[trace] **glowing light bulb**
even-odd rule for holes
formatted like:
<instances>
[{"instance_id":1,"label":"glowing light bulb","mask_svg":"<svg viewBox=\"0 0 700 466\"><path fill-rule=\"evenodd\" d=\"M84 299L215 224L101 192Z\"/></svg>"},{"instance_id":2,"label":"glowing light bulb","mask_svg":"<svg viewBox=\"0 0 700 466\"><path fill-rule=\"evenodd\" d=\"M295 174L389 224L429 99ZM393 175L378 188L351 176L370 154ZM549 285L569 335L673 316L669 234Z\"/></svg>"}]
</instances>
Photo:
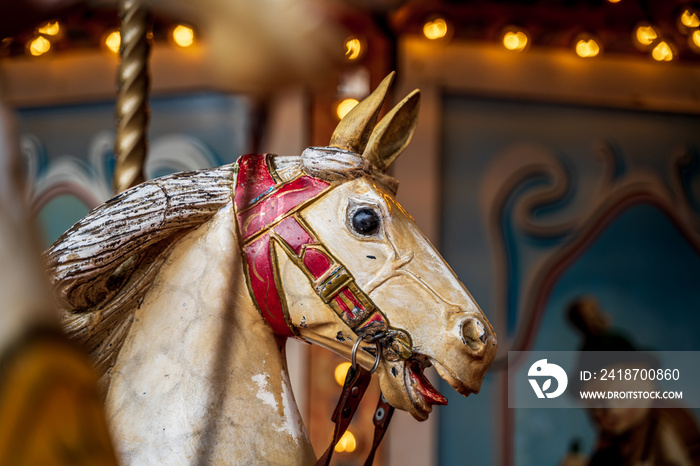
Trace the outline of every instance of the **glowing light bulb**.
<instances>
[{"instance_id":1,"label":"glowing light bulb","mask_svg":"<svg viewBox=\"0 0 700 466\"><path fill-rule=\"evenodd\" d=\"M340 386L344 386L345 379L348 371L351 366L351 362L342 362L335 368L334 375L336 381Z\"/></svg>"},{"instance_id":2,"label":"glowing light bulb","mask_svg":"<svg viewBox=\"0 0 700 466\"><path fill-rule=\"evenodd\" d=\"M610 2L608 3L614 3L612 4L618 3L622 0L607 0Z\"/></svg>"},{"instance_id":3,"label":"glowing light bulb","mask_svg":"<svg viewBox=\"0 0 700 466\"><path fill-rule=\"evenodd\" d=\"M689 28L697 28L700 24L700 19L696 12L686 9L682 14L680 18L681 23L685 26Z\"/></svg>"},{"instance_id":4,"label":"glowing light bulb","mask_svg":"<svg viewBox=\"0 0 700 466\"><path fill-rule=\"evenodd\" d=\"M354 435L348 429L343 435L338 442L335 447L335 452L345 452L350 453L354 451L357 447L357 443Z\"/></svg>"},{"instance_id":5,"label":"glowing light bulb","mask_svg":"<svg viewBox=\"0 0 700 466\"><path fill-rule=\"evenodd\" d=\"M435 40L440 39L446 36L448 32L448 26L446 20L439 17L431 21L427 21L423 26L423 33L425 37L431 40Z\"/></svg>"},{"instance_id":6,"label":"glowing light bulb","mask_svg":"<svg viewBox=\"0 0 700 466\"><path fill-rule=\"evenodd\" d=\"M185 48L191 46L194 42L194 31L191 27L179 24L175 27L172 32L172 37L175 44L181 47Z\"/></svg>"},{"instance_id":7,"label":"glowing light bulb","mask_svg":"<svg viewBox=\"0 0 700 466\"><path fill-rule=\"evenodd\" d=\"M47 22L37 28L38 33L52 36L58 34L59 30L60 30L60 26L58 21L51 22Z\"/></svg>"},{"instance_id":8,"label":"glowing light bulb","mask_svg":"<svg viewBox=\"0 0 700 466\"><path fill-rule=\"evenodd\" d=\"M336 108L336 112L337 116L341 119L356 106L360 102L356 99L352 98L347 98L340 102Z\"/></svg>"},{"instance_id":9,"label":"glowing light bulb","mask_svg":"<svg viewBox=\"0 0 700 466\"><path fill-rule=\"evenodd\" d=\"M583 39L578 40L575 46L575 50L578 56L584 58L588 58L597 56L600 52L600 46L593 38L587 40Z\"/></svg>"},{"instance_id":10,"label":"glowing light bulb","mask_svg":"<svg viewBox=\"0 0 700 466\"><path fill-rule=\"evenodd\" d=\"M29 45L29 51L31 55L35 56L39 56L45 53L50 49L51 45L49 41L42 36L38 36L31 41Z\"/></svg>"},{"instance_id":11,"label":"glowing light bulb","mask_svg":"<svg viewBox=\"0 0 700 466\"><path fill-rule=\"evenodd\" d=\"M700 49L700 30L695 30L692 35L691 38L693 44Z\"/></svg>"},{"instance_id":12,"label":"glowing light bulb","mask_svg":"<svg viewBox=\"0 0 700 466\"><path fill-rule=\"evenodd\" d=\"M115 53L119 53L120 45L121 41L120 32L118 31L113 31L107 35L104 41L105 45L111 52Z\"/></svg>"},{"instance_id":13,"label":"glowing light bulb","mask_svg":"<svg viewBox=\"0 0 700 466\"><path fill-rule=\"evenodd\" d=\"M520 51L524 50L527 45L528 41L528 37L526 33L522 31L519 30L515 31L509 31L504 34L503 39L503 43L506 49L513 51Z\"/></svg>"},{"instance_id":14,"label":"glowing light bulb","mask_svg":"<svg viewBox=\"0 0 700 466\"><path fill-rule=\"evenodd\" d=\"M671 61L673 58L673 52L671 46L667 43L665 41L661 41L653 48L652 52L652 56L655 60L660 61Z\"/></svg>"},{"instance_id":15,"label":"glowing light bulb","mask_svg":"<svg viewBox=\"0 0 700 466\"><path fill-rule=\"evenodd\" d=\"M658 34L652 26L648 25L641 25L637 27L635 35L636 39L641 45L646 46L650 45L658 38Z\"/></svg>"},{"instance_id":16,"label":"glowing light bulb","mask_svg":"<svg viewBox=\"0 0 700 466\"><path fill-rule=\"evenodd\" d=\"M356 37L351 37L345 40L345 46L346 49L345 54L346 59L351 60L355 60L360 57L362 51L362 44L360 40Z\"/></svg>"}]
</instances>

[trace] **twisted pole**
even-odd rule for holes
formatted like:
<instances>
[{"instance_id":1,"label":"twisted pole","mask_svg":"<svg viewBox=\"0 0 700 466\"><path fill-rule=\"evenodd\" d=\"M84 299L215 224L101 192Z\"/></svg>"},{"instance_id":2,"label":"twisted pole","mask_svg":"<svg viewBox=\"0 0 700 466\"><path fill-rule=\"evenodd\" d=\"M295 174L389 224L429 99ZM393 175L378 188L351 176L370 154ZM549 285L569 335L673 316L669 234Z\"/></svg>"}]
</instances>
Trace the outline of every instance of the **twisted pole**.
<instances>
[{"instance_id":1,"label":"twisted pole","mask_svg":"<svg viewBox=\"0 0 700 466\"><path fill-rule=\"evenodd\" d=\"M120 52L121 60L117 79L118 91L116 103L116 132L114 153L116 161L113 178L114 191L118 193L145 181L144 168L147 151L147 132L150 115L148 100L150 81L148 66L150 47L148 30L151 20L149 11L141 0L119 0L119 12L121 20L121 43Z\"/></svg>"}]
</instances>

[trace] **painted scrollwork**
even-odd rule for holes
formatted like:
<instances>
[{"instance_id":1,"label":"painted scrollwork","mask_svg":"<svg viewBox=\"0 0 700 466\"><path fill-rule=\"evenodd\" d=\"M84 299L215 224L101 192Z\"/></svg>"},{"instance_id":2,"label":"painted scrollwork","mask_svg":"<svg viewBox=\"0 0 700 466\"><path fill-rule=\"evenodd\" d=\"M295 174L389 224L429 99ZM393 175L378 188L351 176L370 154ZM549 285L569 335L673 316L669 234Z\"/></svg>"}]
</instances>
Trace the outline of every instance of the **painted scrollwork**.
<instances>
[{"instance_id":1,"label":"painted scrollwork","mask_svg":"<svg viewBox=\"0 0 700 466\"><path fill-rule=\"evenodd\" d=\"M481 206L488 219L488 227L496 263L497 323L507 342L502 348L523 351L531 348L550 293L557 279L596 239L617 216L633 205L644 204L653 205L665 214L696 251L700 251L700 218L696 202L698 162L696 154L686 150L680 151L669 159L669 180L664 180L660 173L644 166L627 166L619 150L607 141L597 141L593 148L598 164L596 186L585 186L573 177L565 159L543 147L530 144L516 146L503 153L493 162L481 188ZM518 254L531 254L527 270L520 270L520 284L513 278ZM538 245L523 252L525 243L534 241ZM508 327L517 311L517 329ZM505 363L501 356L496 362Z\"/></svg>"},{"instance_id":2,"label":"painted scrollwork","mask_svg":"<svg viewBox=\"0 0 700 466\"><path fill-rule=\"evenodd\" d=\"M85 159L72 155L63 155L50 159L40 138L32 134L24 134L21 141L21 149L27 175L27 187L30 192L32 211L36 214L53 199L60 195L73 195L89 208L93 208L111 197L113 193L111 186L114 135L113 131L105 130L97 133L92 137ZM221 164L215 154L197 138L181 134L171 134L155 138L152 142L145 168L146 177L150 179L170 173L212 167Z\"/></svg>"}]
</instances>

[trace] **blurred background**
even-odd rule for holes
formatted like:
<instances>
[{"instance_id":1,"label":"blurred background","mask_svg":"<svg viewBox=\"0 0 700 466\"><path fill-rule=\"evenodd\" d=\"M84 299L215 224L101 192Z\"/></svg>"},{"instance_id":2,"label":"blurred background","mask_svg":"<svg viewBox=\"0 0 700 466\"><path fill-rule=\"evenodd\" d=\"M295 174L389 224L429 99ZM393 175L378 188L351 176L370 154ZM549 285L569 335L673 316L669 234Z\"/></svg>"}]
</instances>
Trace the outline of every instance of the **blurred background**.
<instances>
[{"instance_id":1,"label":"blurred background","mask_svg":"<svg viewBox=\"0 0 700 466\"><path fill-rule=\"evenodd\" d=\"M418 127L411 145L392 169L400 184L398 198L450 264L489 318L499 336L499 356L478 394L463 398L442 381L438 388L449 398L449 406L435 409L429 421L420 424L405 413L396 413L375 465L523 465L587 464L605 432L585 411L508 409L506 363L508 350L579 350L596 334L616 335L633 347L669 351L700 351L700 36L700 4L683 0L374 0L156 1L147 4L150 11L150 119L145 174L148 179L177 171L229 164L248 151L296 155L309 145L326 146L339 119L393 70L397 71L393 102L417 87L423 92ZM0 4L0 90L16 126L13 134L26 169L27 209L38 228L44 248L87 212L113 195L116 81L120 44L118 4L112 1L37 0ZM288 343L295 394L318 455L324 450L332 432L330 417L341 389L334 374L342 360L323 349ZM370 395L358 414L333 464L361 464L371 443L374 396ZM675 426L686 458L699 465L696 412L669 406L685 416Z\"/></svg>"}]
</instances>

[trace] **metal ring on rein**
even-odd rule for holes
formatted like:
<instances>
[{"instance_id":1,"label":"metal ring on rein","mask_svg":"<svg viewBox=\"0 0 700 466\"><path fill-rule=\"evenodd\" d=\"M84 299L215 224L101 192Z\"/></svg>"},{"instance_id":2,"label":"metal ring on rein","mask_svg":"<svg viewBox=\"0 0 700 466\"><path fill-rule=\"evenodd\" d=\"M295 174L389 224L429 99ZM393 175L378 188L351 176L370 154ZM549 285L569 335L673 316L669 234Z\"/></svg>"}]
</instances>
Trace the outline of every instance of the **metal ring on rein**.
<instances>
[{"instance_id":1,"label":"metal ring on rein","mask_svg":"<svg viewBox=\"0 0 700 466\"><path fill-rule=\"evenodd\" d=\"M353 346L351 354L351 363L353 368L356 369L357 367L356 355L360 344L363 340L368 339L376 344L376 356L374 364L370 371L370 374L374 373L378 367L379 363L381 359L381 348L380 339L384 336L383 332L376 335L372 336L365 334L358 336Z\"/></svg>"}]
</instances>

